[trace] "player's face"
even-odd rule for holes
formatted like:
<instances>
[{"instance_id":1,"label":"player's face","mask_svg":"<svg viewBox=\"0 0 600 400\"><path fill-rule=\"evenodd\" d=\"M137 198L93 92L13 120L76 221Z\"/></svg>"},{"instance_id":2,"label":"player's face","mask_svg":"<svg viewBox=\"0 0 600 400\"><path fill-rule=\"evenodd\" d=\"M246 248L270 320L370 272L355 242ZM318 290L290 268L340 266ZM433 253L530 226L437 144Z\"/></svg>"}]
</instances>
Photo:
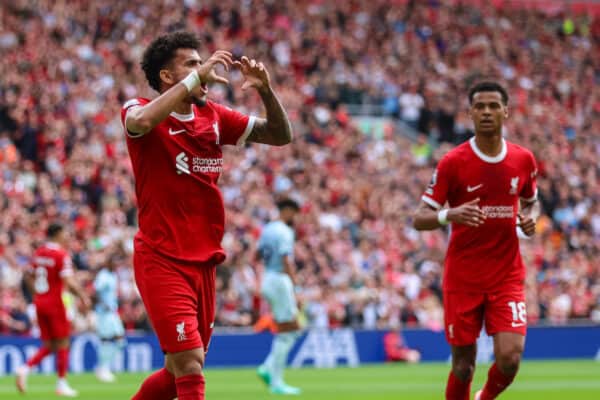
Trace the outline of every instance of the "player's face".
<instances>
[{"instance_id":1,"label":"player's face","mask_svg":"<svg viewBox=\"0 0 600 400\"><path fill-rule=\"evenodd\" d=\"M502 101L501 92L478 92L474 94L472 103L469 110L469 114L474 124L476 133L485 134L492 135L501 133L502 126L504 119L508 117L508 108Z\"/></svg>"},{"instance_id":2,"label":"player's face","mask_svg":"<svg viewBox=\"0 0 600 400\"><path fill-rule=\"evenodd\" d=\"M290 226L294 226L296 216L298 213L295 209L291 208L284 208L281 212L281 217L284 222L288 225Z\"/></svg>"},{"instance_id":3,"label":"player's face","mask_svg":"<svg viewBox=\"0 0 600 400\"><path fill-rule=\"evenodd\" d=\"M67 229L63 229L57 234L56 238L56 242L63 246L66 246L69 242L70 239L68 230Z\"/></svg>"},{"instance_id":4,"label":"player's face","mask_svg":"<svg viewBox=\"0 0 600 400\"><path fill-rule=\"evenodd\" d=\"M192 49L185 49L177 49L174 57L167 69L169 71L173 84L177 83L186 77L192 71L202 64L202 60L197 51ZM202 83L192 90L189 97L189 101L199 105L204 105L206 102L208 88L206 84Z\"/></svg>"}]
</instances>

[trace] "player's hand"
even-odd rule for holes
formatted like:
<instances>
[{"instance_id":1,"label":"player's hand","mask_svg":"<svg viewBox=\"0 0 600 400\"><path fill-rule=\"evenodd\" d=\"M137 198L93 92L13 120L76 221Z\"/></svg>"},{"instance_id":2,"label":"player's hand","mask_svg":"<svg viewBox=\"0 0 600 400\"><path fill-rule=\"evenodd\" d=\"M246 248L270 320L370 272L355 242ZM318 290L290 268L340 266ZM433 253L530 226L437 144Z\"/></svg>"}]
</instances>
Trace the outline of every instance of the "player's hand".
<instances>
[{"instance_id":1,"label":"player's hand","mask_svg":"<svg viewBox=\"0 0 600 400\"><path fill-rule=\"evenodd\" d=\"M240 69L245 78L245 81L242 86L242 90L245 90L249 88L254 88L258 91L268 89L270 86L270 77L268 72L263 63L247 57L242 55L241 61L236 61L232 64Z\"/></svg>"},{"instance_id":2,"label":"player's hand","mask_svg":"<svg viewBox=\"0 0 600 400\"><path fill-rule=\"evenodd\" d=\"M223 50L217 50L204 62L199 66L197 68L198 74L202 83L210 83L217 82L227 84L230 82L226 78L217 74L215 68L217 64L221 64L227 72L233 63L232 56L230 52Z\"/></svg>"},{"instance_id":3,"label":"player's hand","mask_svg":"<svg viewBox=\"0 0 600 400\"><path fill-rule=\"evenodd\" d=\"M80 296L80 300L85 310L89 310L91 307L91 302L90 298L86 295L82 295L84 296Z\"/></svg>"},{"instance_id":4,"label":"player's hand","mask_svg":"<svg viewBox=\"0 0 600 400\"><path fill-rule=\"evenodd\" d=\"M447 218L450 222L457 223L465 225L472 227L477 227L481 225L485 222L486 217L484 212L479 208L478 204L481 199L477 198L457 207L449 209L448 213Z\"/></svg>"},{"instance_id":5,"label":"player's hand","mask_svg":"<svg viewBox=\"0 0 600 400\"><path fill-rule=\"evenodd\" d=\"M530 216L526 216L519 212L518 217L519 222L517 224L521 229L525 235L530 236L531 236L535 233L536 223L535 219L531 218Z\"/></svg>"}]
</instances>

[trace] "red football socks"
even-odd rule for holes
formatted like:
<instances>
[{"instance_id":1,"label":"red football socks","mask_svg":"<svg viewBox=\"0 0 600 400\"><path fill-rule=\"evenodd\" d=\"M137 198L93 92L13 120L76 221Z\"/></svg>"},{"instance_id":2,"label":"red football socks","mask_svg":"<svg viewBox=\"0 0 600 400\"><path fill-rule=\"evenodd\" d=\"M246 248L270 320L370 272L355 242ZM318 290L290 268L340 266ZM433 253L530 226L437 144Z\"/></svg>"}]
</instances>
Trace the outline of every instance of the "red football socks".
<instances>
[{"instance_id":1,"label":"red football socks","mask_svg":"<svg viewBox=\"0 0 600 400\"><path fill-rule=\"evenodd\" d=\"M497 367L495 362L489 370L488 375L488 379L480 396L480 400L490 400L494 399L511 384L514 379L515 375L509 376L504 375Z\"/></svg>"},{"instance_id":2,"label":"red football socks","mask_svg":"<svg viewBox=\"0 0 600 400\"><path fill-rule=\"evenodd\" d=\"M69 358L68 360L69 354L69 348L59 348L56 353L56 363L57 373L59 378L64 378L66 374L68 368Z\"/></svg>"},{"instance_id":3,"label":"red football socks","mask_svg":"<svg viewBox=\"0 0 600 400\"><path fill-rule=\"evenodd\" d=\"M177 388L177 396L178 400L205 400L205 380L203 375L186 375L176 379L175 381Z\"/></svg>"},{"instance_id":4,"label":"red football socks","mask_svg":"<svg viewBox=\"0 0 600 400\"><path fill-rule=\"evenodd\" d=\"M470 394L471 382L472 378L464 382L460 380L456 377L452 371L450 371L446 388L446 400L469 400Z\"/></svg>"},{"instance_id":5,"label":"red football socks","mask_svg":"<svg viewBox=\"0 0 600 400\"><path fill-rule=\"evenodd\" d=\"M137 393L133 396L132 400L158 400L173 399L178 396L174 376L164 368L162 368L145 379Z\"/></svg>"},{"instance_id":6,"label":"red football socks","mask_svg":"<svg viewBox=\"0 0 600 400\"><path fill-rule=\"evenodd\" d=\"M51 353L50 349L46 348L47 347L42 346L32 358L27 361L27 366L32 367L38 365L45 357Z\"/></svg>"}]
</instances>

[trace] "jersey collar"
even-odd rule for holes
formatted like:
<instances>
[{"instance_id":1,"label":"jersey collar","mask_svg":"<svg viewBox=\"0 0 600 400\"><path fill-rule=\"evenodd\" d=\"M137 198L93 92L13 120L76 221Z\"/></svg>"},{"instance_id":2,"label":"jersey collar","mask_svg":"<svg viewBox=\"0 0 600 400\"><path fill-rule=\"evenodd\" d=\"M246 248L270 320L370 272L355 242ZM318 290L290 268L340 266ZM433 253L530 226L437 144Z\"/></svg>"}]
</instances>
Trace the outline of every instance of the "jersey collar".
<instances>
[{"instance_id":1,"label":"jersey collar","mask_svg":"<svg viewBox=\"0 0 600 400\"><path fill-rule=\"evenodd\" d=\"M192 112L188 114L181 114L174 112L174 111L170 113L171 116L178 120L182 122L188 122L193 120L194 118L194 112L192 107Z\"/></svg>"},{"instance_id":2,"label":"jersey collar","mask_svg":"<svg viewBox=\"0 0 600 400\"><path fill-rule=\"evenodd\" d=\"M506 156L507 152L507 148L506 141L502 137L502 148L499 154L493 157L491 157L483 153L477 146L475 141L475 137L472 137L469 141L470 146L473 151L479 158L485 162L490 163L498 163L504 160Z\"/></svg>"}]
</instances>

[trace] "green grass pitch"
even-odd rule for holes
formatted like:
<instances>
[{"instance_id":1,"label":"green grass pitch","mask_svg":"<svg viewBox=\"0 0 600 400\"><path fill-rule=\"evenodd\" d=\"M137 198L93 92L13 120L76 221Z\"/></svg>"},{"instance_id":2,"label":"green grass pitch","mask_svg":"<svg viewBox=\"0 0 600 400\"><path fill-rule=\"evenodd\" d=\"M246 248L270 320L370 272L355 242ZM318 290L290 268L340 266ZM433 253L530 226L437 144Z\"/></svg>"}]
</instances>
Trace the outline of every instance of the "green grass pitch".
<instances>
[{"instance_id":1,"label":"green grass pitch","mask_svg":"<svg viewBox=\"0 0 600 400\"><path fill-rule=\"evenodd\" d=\"M383 400L394 399L442 399L449 365L437 363L425 363L417 365L394 364L364 366L357 368L318 369L308 368L286 371L286 381L303 389L303 394L294 398L310 400L353 399ZM508 400L552 400L557 399L600 400L600 362L586 361L555 361L533 362L529 361L522 364L521 370L515 382L500 398ZM281 396L271 395L255 375L255 369L210 369L206 371L208 400L242 399L246 400L273 399ZM120 374L116 384L100 384L93 375L69 375L70 384L80 392L79 400L110 400L129 399L147 374ZM32 375L28 381L29 391L25 396L16 393L12 376L0 378L0 400L52 399L59 398L53 394L55 376ZM486 376L488 365L479 365L472 389L473 393L480 388Z\"/></svg>"}]
</instances>

